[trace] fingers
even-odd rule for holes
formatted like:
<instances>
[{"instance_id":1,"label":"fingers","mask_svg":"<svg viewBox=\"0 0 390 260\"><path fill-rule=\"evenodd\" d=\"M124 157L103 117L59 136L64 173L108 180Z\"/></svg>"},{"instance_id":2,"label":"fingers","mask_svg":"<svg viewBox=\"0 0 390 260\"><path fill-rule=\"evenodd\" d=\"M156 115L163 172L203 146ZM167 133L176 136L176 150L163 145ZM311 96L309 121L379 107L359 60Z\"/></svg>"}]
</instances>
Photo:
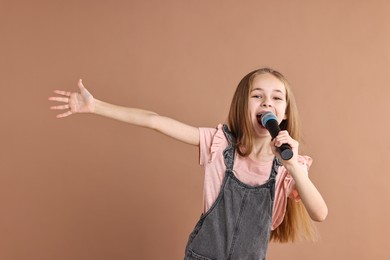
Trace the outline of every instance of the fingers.
<instances>
[{"instance_id":1,"label":"fingers","mask_svg":"<svg viewBox=\"0 0 390 260\"><path fill-rule=\"evenodd\" d=\"M53 97L53 96L48 98L49 100L54 101L68 103L69 101L70 95L71 97L71 92L59 90L54 90L54 93L57 94L64 96L67 96L65 97Z\"/></svg>"},{"instance_id":2,"label":"fingers","mask_svg":"<svg viewBox=\"0 0 390 260\"><path fill-rule=\"evenodd\" d=\"M60 102L69 103L69 98L65 97L49 97L49 100L54 101Z\"/></svg>"},{"instance_id":3,"label":"fingers","mask_svg":"<svg viewBox=\"0 0 390 260\"><path fill-rule=\"evenodd\" d=\"M66 96L64 97L49 97L48 99L51 101L55 101L59 102L68 103L64 105L60 105L52 106L49 108L52 110L60 110L70 109L69 102L71 94L71 92L59 90L55 90L54 93L59 95ZM72 114L73 113L69 110L67 112L57 115L56 118L63 118L68 116Z\"/></svg>"},{"instance_id":4,"label":"fingers","mask_svg":"<svg viewBox=\"0 0 390 260\"><path fill-rule=\"evenodd\" d=\"M79 88L82 89L84 88L85 90L85 88L82 82L82 79L79 79L78 84Z\"/></svg>"},{"instance_id":5,"label":"fingers","mask_svg":"<svg viewBox=\"0 0 390 260\"><path fill-rule=\"evenodd\" d=\"M292 138L291 138L287 131L283 130L285 131L280 131L278 135L274 140L274 144L276 147L280 147L282 144L286 143L293 147L297 147L299 143Z\"/></svg>"},{"instance_id":6,"label":"fingers","mask_svg":"<svg viewBox=\"0 0 390 260\"><path fill-rule=\"evenodd\" d=\"M72 114L72 113L70 110L66 112L58 115L57 114L56 118L63 118L68 116Z\"/></svg>"},{"instance_id":7,"label":"fingers","mask_svg":"<svg viewBox=\"0 0 390 260\"><path fill-rule=\"evenodd\" d=\"M291 138L276 138L275 141L275 145L276 147L280 147L281 145L285 143L289 143L291 142Z\"/></svg>"},{"instance_id":8,"label":"fingers","mask_svg":"<svg viewBox=\"0 0 390 260\"><path fill-rule=\"evenodd\" d=\"M67 103L67 105L63 105L55 106L50 107L50 109L55 110L59 110L70 109L70 107Z\"/></svg>"},{"instance_id":9,"label":"fingers","mask_svg":"<svg viewBox=\"0 0 390 260\"><path fill-rule=\"evenodd\" d=\"M79 79L78 84L79 90L80 88L80 93L82 93L82 95L88 98L92 98L92 94L86 89L82 82L82 79Z\"/></svg>"},{"instance_id":10,"label":"fingers","mask_svg":"<svg viewBox=\"0 0 390 260\"><path fill-rule=\"evenodd\" d=\"M61 95L67 96L70 97L71 96L71 92L59 90L54 90L54 93Z\"/></svg>"},{"instance_id":11,"label":"fingers","mask_svg":"<svg viewBox=\"0 0 390 260\"><path fill-rule=\"evenodd\" d=\"M89 93L87 89L85 87L82 82L82 79L79 79L78 84L78 86L81 92L85 92Z\"/></svg>"},{"instance_id":12,"label":"fingers","mask_svg":"<svg viewBox=\"0 0 390 260\"><path fill-rule=\"evenodd\" d=\"M70 105L68 104L64 104L66 105L62 105L52 106L49 108L52 110L64 110L69 109L67 112L57 115L56 118L63 118L68 116L72 114L71 109L70 111ZM54 98L50 98L52 99L50 100L59 101L59 99L63 99L65 98L60 98L52 97Z\"/></svg>"}]
</instances>

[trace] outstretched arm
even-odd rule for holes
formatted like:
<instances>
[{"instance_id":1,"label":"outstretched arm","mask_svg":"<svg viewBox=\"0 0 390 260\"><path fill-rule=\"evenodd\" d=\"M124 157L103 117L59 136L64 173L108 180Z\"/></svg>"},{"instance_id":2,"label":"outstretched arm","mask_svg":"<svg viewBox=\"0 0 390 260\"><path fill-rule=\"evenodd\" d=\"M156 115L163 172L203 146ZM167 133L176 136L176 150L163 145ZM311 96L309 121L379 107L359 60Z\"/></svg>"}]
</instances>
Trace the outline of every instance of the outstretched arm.
<instances>
[{"instance_id":1,"label":"outstretched arm","mask_svg":"<svg viewBox=\"0 0 390 260\"><path fill-rule=\"evenodd\" d=\"M92 95L84 86L81 80L79 80L78 84L80 91L75 93L60 90L56 90L53 92L61 96L49 97L49 100L66 103L62 105L52 106L51 109L56 110L65 110L67 111L56 116L59 118L63 118L76 113L91 113L103 116L131 124L137 126L153 129L173 138L188 144L195 145L199 145L199 133L198 128L188 125L168 117L162 116L150 111L134 108L130 108L111 104L95 99Z\"/></svg>"}]
</instances>

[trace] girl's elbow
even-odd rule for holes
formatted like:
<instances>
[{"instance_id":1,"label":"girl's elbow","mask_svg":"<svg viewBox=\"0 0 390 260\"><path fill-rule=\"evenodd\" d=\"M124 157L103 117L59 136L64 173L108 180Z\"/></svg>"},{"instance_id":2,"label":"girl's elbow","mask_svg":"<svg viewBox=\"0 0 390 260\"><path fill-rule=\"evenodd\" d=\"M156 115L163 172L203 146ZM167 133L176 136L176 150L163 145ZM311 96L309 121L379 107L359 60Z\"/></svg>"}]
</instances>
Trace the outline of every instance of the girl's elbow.
<instances>
[{"instance_id":1,"label":"girl's elbow","mask_svg":"<svg viewBox=\"0 0 390 260\"><path fill-rule=\"evenodd\" d=\"M326 220L328 214L328 210L326 206L324 209L323 209L319 212L316 213L318 214L313 214L311 217L313 221L320 222L322 222Z\"/></svg>"}]
</instances>

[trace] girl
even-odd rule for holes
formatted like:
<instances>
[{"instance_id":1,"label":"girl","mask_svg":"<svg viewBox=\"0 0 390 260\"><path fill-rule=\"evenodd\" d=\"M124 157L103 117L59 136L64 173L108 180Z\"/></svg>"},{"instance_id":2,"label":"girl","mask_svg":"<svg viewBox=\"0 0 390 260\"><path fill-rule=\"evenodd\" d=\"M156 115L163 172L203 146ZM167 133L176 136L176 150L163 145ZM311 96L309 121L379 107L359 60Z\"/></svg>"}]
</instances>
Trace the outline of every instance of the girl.
<instances>
[{"instance_id":1,"label":"girl","mask_svg":"<svg viewBox=\"0 0 390 260\"><path fill-rule=\"evenodd\" d=\"M215 128L196 128L146 110L116 106L94 98L79 80L80 94L57 90L53 92L59 95L48 99L66 104L53 106L50 109L67 110L56 117L61 118L77 113L93 113L139 126L153 129L188 144L198 146L200 150L200 164L205 168L204 187L204 212L189 238L185 252L185 259L257 259L265 259L269 240L280 242L296 241L300 237L313 240L315 234L310 218L315 221L323 221L327 215L327 207L321 195L308 177L308 170L312 161L310 157L298 155L299 135L298 115L295 101L288 82L282 74L269 68L263 68L251 72L240 81L232 100L227 125L219 125ZM258 123L258 115L269 111L277 117L281 130L276 138L272 139L267 129ZM290 144L294 156L289 160L283 160L276 149L284 143Z\"/></svg>"}]
</instances>

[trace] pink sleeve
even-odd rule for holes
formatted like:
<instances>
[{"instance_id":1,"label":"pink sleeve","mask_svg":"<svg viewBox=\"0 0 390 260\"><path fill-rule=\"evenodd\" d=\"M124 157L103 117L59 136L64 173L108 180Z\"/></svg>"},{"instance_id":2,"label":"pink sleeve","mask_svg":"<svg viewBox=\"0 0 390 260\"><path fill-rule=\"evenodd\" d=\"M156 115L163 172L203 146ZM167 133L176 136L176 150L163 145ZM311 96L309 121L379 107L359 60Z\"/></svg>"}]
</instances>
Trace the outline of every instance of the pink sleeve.
<instances>
[{"instance_id":1,"label":"pink sleeve","mask_svg":"<svg viewBox=\"0 0 390 260\"><path fill-rule=\"evenodd\" d=\"M285 215L287 203L288 198L294 199L296 201L300 201L300 198L298 192L295 187L295 183L292 177L286 170L284 167L279 167L279 171L277 175L276 184L275 195L275 199L273 208L273 212L272 231L279 226L283 220ZM305 174L308 174L308 171L312 163L311 157L307 156L299 156L298 161L304 169Z\"/></svg>"},{"instance_id":2,"label":"pink sleeve","mask_svg":"<svg viewBox=\"0 0 390 260\"><path fill-rule=\"evenodd\" d=\"M212 162L218 152L222 149L227 146L227 141L224 135L222 128L222 124L220 124L215 128L199 128L200 137L199 154L199 164L203 166L208 163Z\"/></svg>"}]
</instances>

